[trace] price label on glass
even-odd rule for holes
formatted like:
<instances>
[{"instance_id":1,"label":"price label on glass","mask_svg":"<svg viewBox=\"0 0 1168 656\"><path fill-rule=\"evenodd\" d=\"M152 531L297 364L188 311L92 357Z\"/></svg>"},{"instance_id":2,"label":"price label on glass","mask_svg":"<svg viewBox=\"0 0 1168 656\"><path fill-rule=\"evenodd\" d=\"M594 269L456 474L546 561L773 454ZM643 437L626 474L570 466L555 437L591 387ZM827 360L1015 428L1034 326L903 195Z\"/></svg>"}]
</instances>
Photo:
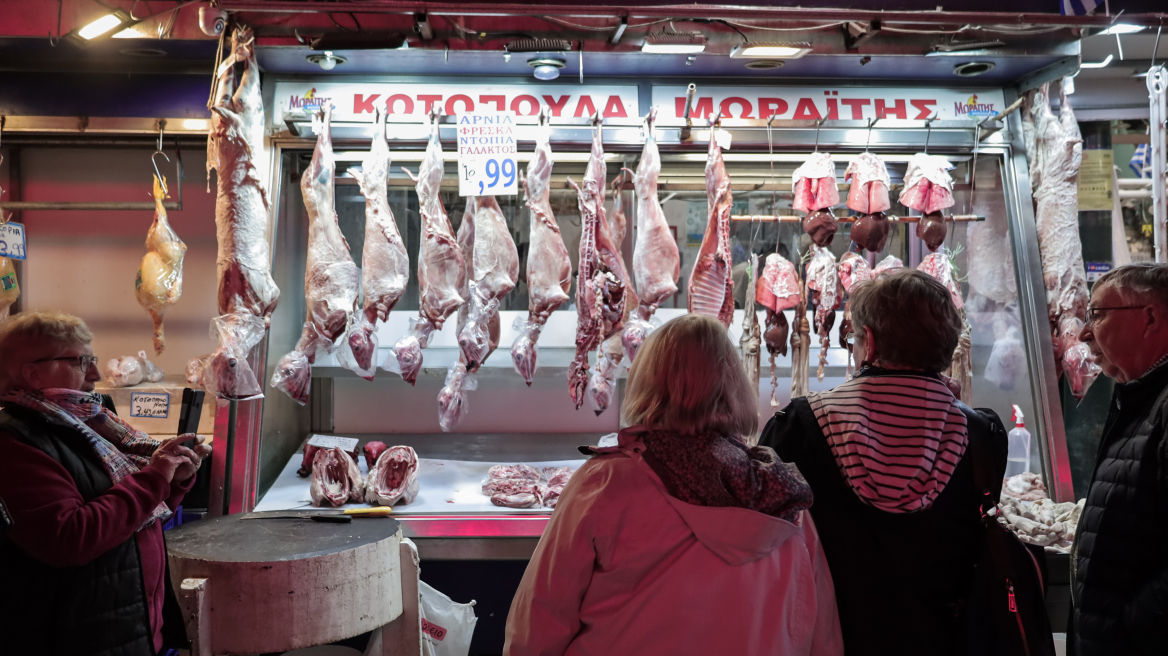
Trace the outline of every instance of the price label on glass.
<instances>
[{"instance_id":1,"label":"price label on glass","mask_svg":"<svg viewBox=\"0 0 1168 656\"><path fill-rule=\"evenodd\" d=\"M156 418L168 419L170 398L168 393L136 393L131 393L131 417Z\"/></svg>"},{"instance_id":2,"label":"price label on glass","mask_svg":"<svg viewBox=\"0 0 1168 656\"><path fill-rule=\"evenodd\" d=\"M25 247L26 247L24 227L22 224L10 222L8 223L0 223L0 257L5 257L17 260L26 260L26 255Z\"/></svg>"},{"instance_id":3,"label":"price label on glass","mask_svg":"<svg viewBox=\"0 0 1168 656\"><path fill-rule=\"evenodd\" d=\"M514 113L473 113L459 115L457 120L459 180L459 196L482 196L515 195L518 190L518 169L516 159L516 149Z\"/></svg>"}]
</instances>

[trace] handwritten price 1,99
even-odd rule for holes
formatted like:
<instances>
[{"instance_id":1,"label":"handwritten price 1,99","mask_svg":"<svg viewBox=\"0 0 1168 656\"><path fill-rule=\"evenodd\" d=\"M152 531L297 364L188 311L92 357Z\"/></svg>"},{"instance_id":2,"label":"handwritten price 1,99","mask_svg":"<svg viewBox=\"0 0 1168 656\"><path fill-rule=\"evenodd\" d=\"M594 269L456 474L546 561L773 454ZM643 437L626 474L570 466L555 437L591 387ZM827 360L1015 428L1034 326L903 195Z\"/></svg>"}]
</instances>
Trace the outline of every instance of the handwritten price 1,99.
<instances>
[{"instance_id":1,"label":"handwritten price 1,99","mask_svg":"<svg viewBox=\"0 0 1168 656\"><path fill-rule=\"evenodd\" d=\"M499 184L500 180L500 175L506 179L502 186L507 187L515 184L516 168L515 160L510 159L503 159L501 168L499 160L491 159L486 162L485 167L486 177L492 180L488 183L485 188L492 188ZM484 186L483 181L479 180L479 190L480 194L484 191Z\"/></svg>"}]
</instances>

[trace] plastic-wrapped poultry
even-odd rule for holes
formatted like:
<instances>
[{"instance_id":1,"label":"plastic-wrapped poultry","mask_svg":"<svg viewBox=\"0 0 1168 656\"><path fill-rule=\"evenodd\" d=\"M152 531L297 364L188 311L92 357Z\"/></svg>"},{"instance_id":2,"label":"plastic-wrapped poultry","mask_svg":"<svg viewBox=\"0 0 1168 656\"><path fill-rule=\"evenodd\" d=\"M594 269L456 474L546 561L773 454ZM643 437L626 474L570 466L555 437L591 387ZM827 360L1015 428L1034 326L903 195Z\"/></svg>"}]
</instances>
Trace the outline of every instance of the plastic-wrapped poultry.
<instances>
[{"instance_id":1,"label":"plastic-wrapped poultry","mask_svg":"<svg viewBox=\"0 0 1168 656\"><path fill-rule=\"evenodd\" d=\"M535 155L528 166L524 183L530 217L530 239L527 257L527 278L529 305L527 319L516 318L517 336L512 346L511 353L515 369L530 387L537 365L537 340L550 314L566 302L571 284L571 264L569 254L550 204L550 182L554 159L550 144L550 126L544 123L536 134Z\"/></svg>"},{"instance_id":2,"label":"plastic-wrapped poultry","mask_svg":"<svg viewBox=\"0 0 1168 656\"><path fill-rule=\"evenodd\" d=\"M638 166L633 178L637 200L637 235L633 256L633 271L636 279L638 300L637 316L629 321L624 333L623 342L625 353L632 361L644 339L653 328L650 319L661 303L676 294L680 270L680 258L678 246L664 214L658 195L657 187L661 169L661 161L654 131L657 109L653 108L649 113L646 130L646 139Z\"/></svg>"},{"instance_id":3,"label":"plastic-wrapped poultry","mask_svg":"<svg viewBox=\"0 0 1168 656\"><path fill-rule=\"evenodd\" d=\"M581 188L569 178L568 182L577 192L581 218L581 233L577 280L577 322L575 358L569 366L567 378L570 394L577 409L582 406L589 377L589 353L622 329L627 295L627 278L619 249L614 242L607 223L604 209L606 174L603 147L602 126L598 125L594 133L590 156Z\"/></svg>"},{"instance_id":4,"label":"plastic-wrapped poultry","mask_svg":"<svg viewBox=\"0 0 1168 656\"><path fill-rule=\"evenodd\" d=\"M1060 112L1056 118L1049 105L1050 83L1028 93L1023 112L1023 127L1028 144L1032 139L1034 145L1028 151L1039 247L1047 296L1048 314L1060 372L1067 375L1073 395L1081 400L1098 374L1099 369L1079 339L1089 299L1078 226L1078 195L1077 180L1082 158L1082 137L1072 109L1064 90L1060 90Z\"/></svg>"},{"instance_id":5,"label":"plastic-wrapped poultry","mask_svg":"<svg viewBox=\"0 0 1168 656\"><path fill-rule=\"evenodd\" d=\"M904 188L898 201L906 207L919 211L923 214L930 214L953 206L955 202L952 193L953 181L948 171L954 168L945 158L918 153L909 158L904 179Z\"/></svg>"},{"instance_id":6,"label":"plastic-wrapped poultry","mask_svg":"<svg viewBox=\"0 0 1168 656\"><path fill-rule=\"evenodd\" d=\"M161 354L165 348L163 321L165 311L180 299L182 292L183 261L187 247L170 226L163 203L167 195L165 180L153 176L153 197L155 201L155 218L149 230L146 241L147 252L142 260L135 281L135 294L139 303L151 316L154 326L154 348L156 354Z\"/></svg>"},{"instance_id":7,"label":"plastic-wrapped poultry","mask_svg":"<svg viewBox=\"0 0 1168 656\"><path fill-rule=\"evenodd\" d=\"M312 158L302 177L300 186L309 220L307 253L305 273L305 295L307 314L301 336L293 350L281 358L272 377L271 385L283 391L299 404L304 405L308 402L311 382L311 366L319 352L331 353L336 343L346 335L356 310L361 281L359 270L353 261L347 241L341 232L335 208L335 163L330 132L332 105L327 103L322 109L319 123L313 121L318 130L318 137Z\"/></svg>"},{"instance_id":8,"label":"plastic-wrapped poultry","mask_svg":"<svg viewBox=\"0 0 1168 656\"><path fill-rule=\"evenodd\" d=\"M10 308L18 299L20 295L20 289L18 280L14 266L9 258L0 257L0 320L9 317Z\"/></svg>"},{"instance_id":9,"label":"plastic-wrapped poultry","mask_svg":"<svg viewBox=\"0 0 1168 656\"><path fill-rule=\"evenodd\" d=\"M762 336L768 351L772 390L771 401L772 408L778 404L776 397L778 381L775 359L777 355L786 355L790 327L783 311L799 307L802 302L802 285L795 266L778 253L770 253L766 258L764 267L755 289L755 300L766 309L765 329ZM796 311L796 322L800 318Z\"/></svg>"},{"instance_id":10,"label":"plastic-wrapped poultry","mask_svg":"<svg viewBox=\"0 0 1168 656\"><path fill-rule=\"evenodd\" d=\"M840 307L842 299L840 288L837 261L829 249L811 245L812 256L806 268L807 281L806 285L815 309L814 331L820 338L821 351L816 375L819 380L823 381L829 345L829 335L835 321L835 310Z\"/></svg>"},{"instance_id":11,"label":"plastic-wrapped poultry","mask_svg":"<svg viewBox=\"0 0 1168 656\"><path fill-rule=\"evenodd\" d=\"M423 365L422 349L427 346L434 331L441 329L447 318L463 304L464 299L458 292L464 286L466 273L463 255L441 201L440 190L445 164L439 133L439 125L436 113L431 117L431 132L426 152L415 181L422 223L418 262L419 302L419 316L411 320L410 332L398 341L381 368L400 375L413 386Z\"/></svg>"},{"instance_id":12,"label":"plastic-wrapped poultry","mask_svg":"<svg viewBox=\"0 0 1168 656\"><path fill-rule=\"evenodd\" d=\"M112 358L105 365L104 378L114 387L127 387L146 382L157 383L162 381L164 377L163 371L149 360L145 351L139 351L137 356L126 356L119 358Z\"/></svg>"},{"instance_id":13,"label":"plastic-wrapped poultry","mask_svg":"<svg viewBox=\"0 0 1168 656\"><path fill-rule=\"evenodd\" d=\"M889 197L890 178L884 163L878 156L869 152L864 152L851 161L845 173L845 181L851 181L847 202L847 206L859 214L864 215L885 212L891 208Z\"/></svg>"},{"instance_id":14,"label":"plastic-wrapped poultry","mask_svg":"<svg viewBox=\"0 0 1168 656\"><path fill-rule=\"evenodd\" d=\"M217 265L219 317L212 320L212 333L219 341L219 345L206 362L202 378L207 390L224 399L244 399L262 396L262 389L247 360L252 349L262 339L278 301L279 291L271 275L268 230L268 201L258 166L262 154L264 116L253 34L249 28L239 28L232 34L232 52L217 72L209 138L208 170L217 168L216 224L218 248ZM244 66L236 89L234 71L236 65Z\"/></svg>"},{"instance_id":15,"label":"plastic-wrapped poultry","mask_svg":"<svg viewBox=\"0 0 1168 656\"><path fill-rule=\"evenodd\" d=\"M732 269L733 264L730 248L730 216L733 203L730 178L727 173L720 145L714 135L718 128L712 126L705 174L709 213L705 232L690 278L687 293L688 312L714 315L724 326L729 327L733 319L734 305Z\"/></svg>"},{"instance_id":16,"label":"plastic-wrapped poultry","mask_svg":"<svg viewBox=\"0 0 1168 656\"><path fill-rule=\"evenodd\" d=\"M387 449L377 458L375 465L371 466L366 484L364 501L373 505L392 506L398 503L409 504L417 497L420 488L418 471L419 465L418 458L414 449L408 446L395 446Z\"/></svg>"},{"instance_id":17,"label":"plastic-wrapped poultry","mask_svg":"<svg viewBox=\"0 0 1168 656\"><path fill-rule=\"evenodd\" d=\"M364 500L365 485L356 462L351 455L339 448L320 448L315 452L312 468L312 479L310 485L310 497L313 505L319 507L338 507L350 502L360 502Z\"/></svg>"},{"instance_id":18,"label":"plastic-wrapped poultry","mask_svg":"<svg viewBox=\"0 0 1168 656\"><path fill-rule=\"evenodd\" d=\"M350 368L363 377L372 381L376 367L375 357L377 349L376 326L378 321L385 321L405 291L409 278L409 256L388 202L387 182L390 165L390 153L386 142L385 125L380 107L375 112L375 129L370 152L365 157L361 170L351 169L350 173L355 177L365 198L366 209L365 236L362 256L361 281L363 298L362 311L355 316L355 322L349 333L348 344L354 358Z\"/></svg>"}]
</instances>

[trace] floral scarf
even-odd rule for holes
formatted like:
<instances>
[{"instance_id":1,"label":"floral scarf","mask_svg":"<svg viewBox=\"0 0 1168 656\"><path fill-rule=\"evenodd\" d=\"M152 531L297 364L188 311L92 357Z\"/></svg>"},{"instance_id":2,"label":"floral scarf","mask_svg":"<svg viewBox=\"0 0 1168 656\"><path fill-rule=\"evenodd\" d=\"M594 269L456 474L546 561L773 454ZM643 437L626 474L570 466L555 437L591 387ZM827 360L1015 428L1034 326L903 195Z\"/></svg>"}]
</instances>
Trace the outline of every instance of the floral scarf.
<instances>
[{"instance_id":1,"label":"floral scarf","mask_svg":"<svg viewBox=\"0 0 1168 656\"><path fill-rule=\"evenodd\" d=\"M147 465L154 452L162 443L133 428L103 406L101 393L59 388L51 388L37 391L15 390L0 397L0 403L18 405L45 415L74 429L84 436L115 485ZM142 527L148 526L157 519L166 520L172 513L164 503L160 503Z\"/></svg>"}]
</instances>

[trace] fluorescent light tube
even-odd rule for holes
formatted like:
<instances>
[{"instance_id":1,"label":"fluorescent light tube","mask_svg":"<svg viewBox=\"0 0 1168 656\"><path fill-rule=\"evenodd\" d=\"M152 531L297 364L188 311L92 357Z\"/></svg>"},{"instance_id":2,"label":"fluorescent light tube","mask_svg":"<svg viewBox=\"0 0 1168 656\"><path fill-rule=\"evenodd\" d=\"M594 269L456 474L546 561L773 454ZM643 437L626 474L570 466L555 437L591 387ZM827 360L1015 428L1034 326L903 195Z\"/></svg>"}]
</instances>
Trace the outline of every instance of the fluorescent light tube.
<instances>
[{"instance_id":1,"label":"fluorescent light tube","mask_svg":"<svg viewBox=\"0 0 1168 656\"><path fill-rule=\"evenodd\" d=\"M1083 69L1094 69L1103 68L1109 65L1113 58L1114 57L1110 54L1101 62L1082 62L1079 66Z\"/></svg>"},{"instance_id":2,"label":"fluorescent light tube","mask_svg":"<svg viewBox=\"0 0 1168 656\"><path fill-rule=\"evenodd\" d=\"M732 58L745 58L764 59L768 58L779 59L792 59L799 58L811 52L810 44L751 44L747 43L736 47L731 53Z\"/></svg>"}]
</instances>

